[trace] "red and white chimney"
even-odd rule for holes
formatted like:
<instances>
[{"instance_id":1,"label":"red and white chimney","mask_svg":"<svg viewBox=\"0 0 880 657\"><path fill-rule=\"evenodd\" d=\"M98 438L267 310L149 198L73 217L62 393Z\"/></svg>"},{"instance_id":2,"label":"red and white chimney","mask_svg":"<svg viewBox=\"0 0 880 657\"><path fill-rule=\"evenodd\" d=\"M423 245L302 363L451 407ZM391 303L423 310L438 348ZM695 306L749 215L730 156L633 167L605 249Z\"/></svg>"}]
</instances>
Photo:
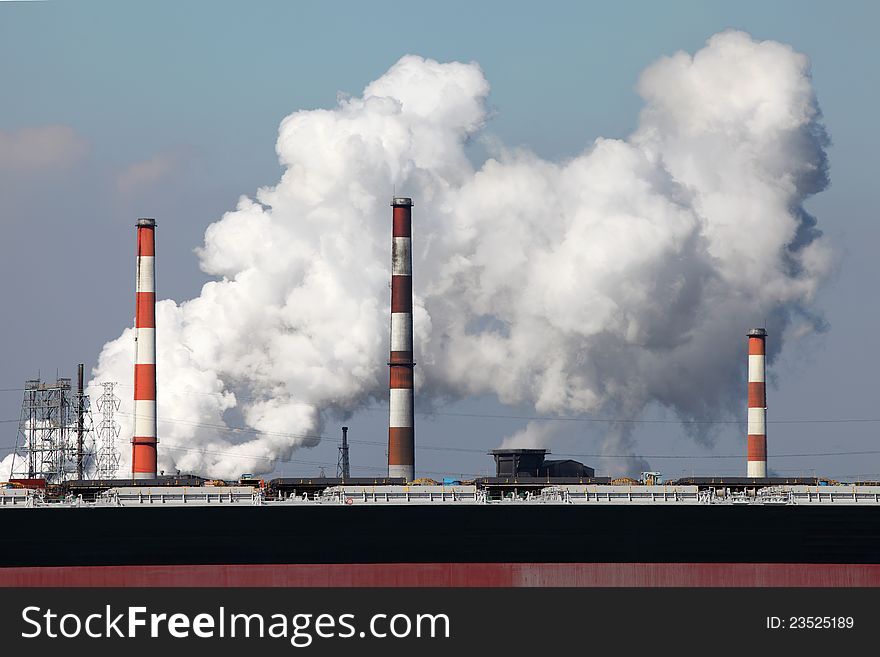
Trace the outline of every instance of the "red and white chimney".
<instances>
[{"instance_id":1,"label":"red and white chimney","mask_svg":"<svg viewBox=\"0 0 880 657\"><path fill-rule=\"evenodd\" d=\"M134 430L132 438L132 478L137 479L151 479L157 476L156 372L155 303L155 220L151 218L140 218L137 222L137 270L134 387Z\"/></svg>"},{"instance_id":2,"label":"red and white chimney","mask_svg":"<svg viewBox=\"0 0 880 657\"><path fill-rule=\"evenodd\" d=\"M749 344L748 359L748 399L747 476L751 478L767 478L766 417L765 364L765 344L767 333L764 328L755 328L748 332Z\"/></svg>"},{"instance_id":3,"label":"red and white chimney","mask_svg":"<svg viewBox=\"0 0 880 657\"><path fill-rule=\"evenodd\" d=\"M413 348L411 228L411 216L412 198L394 197L391 204L393 208L392 273L390 348L390 407L388 453L388 476L412 481L414 477L414 423Z\"/></svg>"}]
</instances>

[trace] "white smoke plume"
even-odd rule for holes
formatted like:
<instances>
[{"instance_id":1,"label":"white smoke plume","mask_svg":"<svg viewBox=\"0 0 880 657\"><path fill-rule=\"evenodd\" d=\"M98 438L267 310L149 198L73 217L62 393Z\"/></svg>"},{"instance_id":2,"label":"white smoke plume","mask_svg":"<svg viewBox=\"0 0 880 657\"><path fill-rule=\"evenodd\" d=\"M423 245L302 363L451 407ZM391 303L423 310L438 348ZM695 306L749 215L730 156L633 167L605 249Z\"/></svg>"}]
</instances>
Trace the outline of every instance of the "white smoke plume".
<instances>
[{"instance_id":1,"label":"white smoke plume","mask_svg":"<svg viewBox=\"0 0 880 657\"><path fill-rule=\"evenodd\" d=\"M545 447L551 442L559 430L555 424L546 422L529 421L524 428L504 438L500 446L501 448L510 449Z\"/></svg>"},{"instance_id":2,"label":"white smoke plume","mask_svg":"<svg viewBox=\"0 0 880 657\"><path fill-rule=\"evenodd\" d=\"M14 454L10 453L3 458L0 462L0 482L6 481L10 478L12 473L13 458Z\"/></svg>"},{"instance_id":3,"label":"white smoke plume","mask_svg":"<svg viewBox=\"0 0 880 657\"><path fill-rule=\"evenodd\" d=\"M464 149L485 127L489 85L477 63L441 63L408 54L356 97L342 99L333 110L296 111L281 122L276 151L286 172L275 186L262 188L207 228L199 257L203 270L215 277L194 300L160 302L157 309L160 467L233 478L243 471L266 473L296 448L315 444L326 420L387 397L391 192L414 197L414 299L417 398L436 404L469 395L495 394L503 404L530 405L540 414L592 414L632 419L653 403L671 409L685 422L737 412L742 403L745 331L769 318L771 357L780 351L788 323L822 328L808 306L832 267L831 251L802 202L828 185L824 132L806 57L779 43L731 31L715 35L694 56L683 52L659 60L644 71L637 85L645 104L635 131L626 140L598 139L570 160L549 162L525 150L501 151L475 172ZM103 347L93 380L131 381L133 351L131 329ZM607 429L605 453L632 453L626 424ZM159 219L157 276L160 293L163 232ZM224 431L231 413L247 431ZM123 436L130 435L130 416L124 416Z\"/></svg>"}]
</instances>

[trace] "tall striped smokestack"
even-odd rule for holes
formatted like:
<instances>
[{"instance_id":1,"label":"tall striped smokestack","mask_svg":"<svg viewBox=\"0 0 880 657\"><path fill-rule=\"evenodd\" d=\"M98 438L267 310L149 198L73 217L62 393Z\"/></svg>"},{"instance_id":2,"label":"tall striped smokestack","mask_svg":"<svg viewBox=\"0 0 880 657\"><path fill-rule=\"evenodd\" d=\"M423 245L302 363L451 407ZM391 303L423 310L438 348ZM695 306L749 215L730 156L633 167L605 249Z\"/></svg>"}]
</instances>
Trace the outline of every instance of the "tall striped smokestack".
<instances>
[{"instance_id":1,"label":"tall striped smokestack","mask_svg":"<svg viewBox=\"0 0 880 657\"><path fill-rule=\"evenodd\" d=\"M156 369L155 310L155 220L151 218L140 218L137 222L137 271L134 388L134 431L132 439L132 477L136 479L156 478L157 469Z\"/></svg>"},{"instance_id":2,"label":"tall striped smokestack","mask_svg":"<svg viewBox=\"0 0 880 657\"><path fill-rule=\"evenodd\" d=\"M762 478L767 476L766 421L765 362L765 342L767 334L765 328L755 328L748 332L749 343L748 384L748 415L747 476L751 478Z\"/></svg>"},{"instance_id":3,"label":"tall striped smokestack","mask_svg":"<svg viewBox=\"0 0 880 657\"><path fill-rule=\"evenodd\" d=\"M414 480L414 405L413 367L412 278L411 238L411 216L412 198L396 197L392 199L393 215L391 321L390 356L389 360L390 374L390 408L388 454L388 477L401 477L409 481Z\"/></svg>"}]
</instances>

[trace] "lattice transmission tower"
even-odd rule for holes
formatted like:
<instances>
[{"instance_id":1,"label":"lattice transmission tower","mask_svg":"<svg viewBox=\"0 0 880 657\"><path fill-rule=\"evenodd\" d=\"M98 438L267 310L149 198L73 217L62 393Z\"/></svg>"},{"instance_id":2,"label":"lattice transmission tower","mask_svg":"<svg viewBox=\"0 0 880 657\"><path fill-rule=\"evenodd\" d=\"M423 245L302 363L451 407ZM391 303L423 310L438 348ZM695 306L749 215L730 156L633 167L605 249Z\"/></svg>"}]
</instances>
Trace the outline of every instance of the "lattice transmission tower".
<instances>
[{"instance_id":1,"label":"lattice transmission tower","mask_svg":"<svg viewBox=\"0 0 880 657\"><path fill-rule=\"evenodd\" d=\"M101 420L97 428L96 449L96 479L110 479L116 477L119 466L120 454L117 443L120 435L120 425L115 419L115 413L120 409L120 400L115 394L116 382L102 383L103 393L96 402L97 409L101 414Z\"/></svg>"},{"instance_id":2,"label":"lattice transmission tower","mask_svg":"<svg viewBox=\"0 0 880 657\"><path fill-rule=\"evenodd\" d=\"M94 467L94 452L93 429L88 396L81 391L72 392L70 378L59 378L53 383L44 383L39 379L27 380L25 384L17 439L12 464L12 477L45 479L48 484L56 484L91 471Z\"/></svg>"}]
</instances>

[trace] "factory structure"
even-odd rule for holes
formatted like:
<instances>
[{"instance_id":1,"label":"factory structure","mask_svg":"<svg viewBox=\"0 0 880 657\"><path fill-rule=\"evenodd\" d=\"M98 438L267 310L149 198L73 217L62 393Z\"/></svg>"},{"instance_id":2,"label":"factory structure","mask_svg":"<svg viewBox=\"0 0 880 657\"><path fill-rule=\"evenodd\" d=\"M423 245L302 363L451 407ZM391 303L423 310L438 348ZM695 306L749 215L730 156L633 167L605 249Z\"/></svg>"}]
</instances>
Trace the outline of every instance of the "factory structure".
<instances>
[{"instance_id":1,"label":"factory structure","mask_svg":"<svg viewBox=\"0 0 880 657\"><path fill-rule=\"evenodd\" d=\"M53 386L37 380L26 382L21 424L16 451L18 470L14 464L12 483L45 480L46 484L60 484L70 479L83 480L87 462L99 481L114 479L120 456L114 450L119 428L112 418L119 405L111 383L97 404L104 414L99 450L97 437L87 449L84 436L94 432L88 395L83 391L83 364L78 365L78 393L70 394L70 379L59 379ZM389 414L387 456L387 481L408 483L416 480L415 458L414 369L412 298L412 198L394 197L391 203L391 277L389 379ZM136 226L135 358L134 363L134 428L131 440L131 479L157 482L158 423L157 418L155 291L156 221L152 218L138 218ZM746 479L767 481L766 393L765 388L765 328L748 330L747 438ZM546 460L546 449L498 449L490 451L496 462L496 479L595 479L593 468L573 460ZM349 428L344 426L336 480L351 480L347 433ZM661 473L642 473L642 480L658 481Z\"/></svg>"},{"instance_id":2,"label":"factory structure","mask_svg":"<svg viewBox=\"0 0 880 657\"><path fill-rule=\"evenodd\" d=\"M414 380L412 298L412 276L411 217L413 204L411 198L395 197L392 202L393 209L391 287L390 351L388 364L390 369L389 396L388 473L389 478L400 477L407 481L415 479L414 404Z\"/></svg>"},{"instance_id":3,"label":"factory structure","mask_svg":"<svg viewBox=\"0 0 880 657\"><path fill-rule=\"evenodd\" d=\"M156 354L155 311L155 221L150 218L140 218L137 224L137 271L134 380L134 430L132 440L132 479L155 479L157 474Z\"/></svg>"},{"instance_id":4,"label":"factory structure","mask_svg":"<svg viewBox=\"0 0 880 657\"><path fill-rule=\"evenodd\" d=\"M0 553L0 585L55 584L163 585L236 583L257 586L283 579L285 585L447 586L451 585L634 586L799 586L880 585L880 483L841 484L816 477L768 477L765 378L766 329L748 330L747 433L742 477L691 476L665 482L660 472L643 472L638 479L597 476L591 466L569 459L550 459L546 449L492 449L496 476L438 482L417 477L414 411L414 356L412 302L412 198L395 196L391 203L391 279L387 477L351 477L347 428L343 427L336 477L279 477L267 481L245 474L237 482L158 473L155 294L156 222L151 218L138 218L134 382L134 429L131 438L131 472L118 473L118 399L110 382L96 405L102 419L95 423L80 371L75 394L68 379L27 382L11 480L0 491L0 513L12 547ZM67 543L62 551L41 533L46 516L34 509L50 510Z\"/></svg>"}]
</instances>

